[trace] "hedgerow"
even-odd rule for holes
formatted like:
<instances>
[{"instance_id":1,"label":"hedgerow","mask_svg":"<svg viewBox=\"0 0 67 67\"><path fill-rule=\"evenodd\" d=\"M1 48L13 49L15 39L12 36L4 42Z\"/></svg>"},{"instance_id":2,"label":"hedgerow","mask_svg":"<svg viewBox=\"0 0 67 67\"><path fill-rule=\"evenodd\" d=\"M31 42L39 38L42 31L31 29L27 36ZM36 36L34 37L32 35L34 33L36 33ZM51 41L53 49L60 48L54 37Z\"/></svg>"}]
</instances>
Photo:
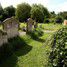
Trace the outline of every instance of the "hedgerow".
<instances>
[{"instance_id":1,"label":"hedgerow","mask_svg":"<svg viewBox=\"0 0 67 67\"><path fill-rule=\"evenodd\" d=\"M52 49L52 50L50 54L50 61L53 67L67 67L67 26L64 27L60 29L56 32L55 33L52 37L52 43L51 41Z\"/></svg>"}]
</instances>

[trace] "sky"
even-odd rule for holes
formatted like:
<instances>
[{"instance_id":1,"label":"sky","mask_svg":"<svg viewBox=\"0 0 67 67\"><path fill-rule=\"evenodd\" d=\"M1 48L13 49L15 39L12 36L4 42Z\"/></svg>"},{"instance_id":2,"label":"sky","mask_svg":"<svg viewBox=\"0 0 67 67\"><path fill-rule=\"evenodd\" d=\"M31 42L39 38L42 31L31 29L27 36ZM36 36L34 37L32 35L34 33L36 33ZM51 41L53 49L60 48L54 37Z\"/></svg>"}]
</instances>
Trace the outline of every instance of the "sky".
<instances>
[{"instance_id":1,"label":"sky","mask_svg":"<svg viewBox=\"0 0 67 67\"><path fill-rule=\"evenodd\" d=\"M31 5L36 3L37 4L41 4L45 6L43 7L45 7L50 11L55 11L57 13L61 11L61 12L66 11L67 11L67 0L0 0L0 2L3 8L8 7L6 6L14 5L12 6L17 7L18 4L25 2L30 4Z\"/></svg>"}]
</instances>

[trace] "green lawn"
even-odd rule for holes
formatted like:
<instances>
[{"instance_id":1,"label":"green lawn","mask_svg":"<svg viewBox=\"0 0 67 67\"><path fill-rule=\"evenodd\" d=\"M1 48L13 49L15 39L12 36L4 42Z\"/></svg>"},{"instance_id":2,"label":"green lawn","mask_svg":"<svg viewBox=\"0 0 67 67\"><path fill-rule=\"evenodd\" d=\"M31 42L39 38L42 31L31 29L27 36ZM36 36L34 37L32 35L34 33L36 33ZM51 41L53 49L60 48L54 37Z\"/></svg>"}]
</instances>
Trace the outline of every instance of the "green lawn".
<instances>
[{"instance_id":1,"label":"green lawn","mask_svg":"<svg viewBox=\"0 0 67 67\"><path fill-rule=\"evenodd\" d=\"M13 55L3 62L0 66L1 67L48 67L48 65L49 57L48 59L51 48L51 45L46 44L47 39L53 34L53 32L47 33L48 32L44 32L43 36L39 37L40 38L36 40L31 38L29 35L26 35L19 37L24 40L26 44L24 45L26 46L24 46L20 49L19 50L14 52ZM44 24L43 23L44 31L46 27L46 30L54 30L55 31L61 27L63 25L60 25L56 24L58 25L48 24ZM21 27L23 25L22 23Z\"/></svg>"},{"instance_id":2,"label":"green lawn","mask_svg":"<svg viewBox=\"0 0 67 67\"><path fill-rule=\"evenodd\" d=\"M56 24L51 23L47 24L38 24L43 26L41 27L45 30L55 31L62 27L64 25L60 24Z\"/></svg>"},{"instance_id":3,"label":"green lawn","mask_svg":"<svg viewBox=\"0 0 67 67\"><path fill-rule=\"evenodd\" d=\"M42 28L45 30L55 31L62 27L63 25L62 24L58 24L50 23L49 24L45 23L46 24L42 23L43 24L39 23L38 26L42 25ZM21 29L24 25L26 28L26 24L22 23L21 22L20 27Z\"/></svg>"}]
</instances>

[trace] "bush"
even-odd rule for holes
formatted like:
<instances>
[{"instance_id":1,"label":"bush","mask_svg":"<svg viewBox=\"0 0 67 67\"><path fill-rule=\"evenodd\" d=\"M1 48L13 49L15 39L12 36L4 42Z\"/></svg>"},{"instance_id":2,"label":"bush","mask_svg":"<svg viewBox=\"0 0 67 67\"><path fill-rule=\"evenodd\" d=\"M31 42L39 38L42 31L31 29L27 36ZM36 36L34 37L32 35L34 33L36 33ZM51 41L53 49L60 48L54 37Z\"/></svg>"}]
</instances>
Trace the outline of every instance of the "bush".
<instances>
[{"instance_id":1,"label":"bush","mask_svg":"<svg viewBox=\"0 0 67 67\"><path fill-rule=\"evenodd\" d=\"M57 31L53 36L51 40L52 40L51 44L52 46L52 50L50 54L50 59L53 67L67 67L67 27L63 27L63 28Z\"/></svg>"},{"instance_id":2,"label":"bush","mask_svg":"<svg viewBox=\"0 0 67 67\"><path fill-rule=\"evenodd\" d=\"M62 23L63 22L63 18L59 16L57 18L56 16L55 22L58 23Z\"/></svg>"},{"instance_id":3,"label":"bush","mask_svg":"<svg viewBox=\"0 0 67 67\"><path fill-rule=\"evenodd\" d=\"M50 19L46 18L45 20L44 18L44 23L49 23L50 21Z\"/></svg>"},{"instance_id":4,"label":"bush","mask_svg":"<svg viewBox=\"0 0 67 67\"><path fill-rule=\"evenodd\" d=\"M34 39L36 40L37 39L44 34L44 33L41 28L37 28L32 31L27 34L29 35Z\"/></svg>"}]
</instances>

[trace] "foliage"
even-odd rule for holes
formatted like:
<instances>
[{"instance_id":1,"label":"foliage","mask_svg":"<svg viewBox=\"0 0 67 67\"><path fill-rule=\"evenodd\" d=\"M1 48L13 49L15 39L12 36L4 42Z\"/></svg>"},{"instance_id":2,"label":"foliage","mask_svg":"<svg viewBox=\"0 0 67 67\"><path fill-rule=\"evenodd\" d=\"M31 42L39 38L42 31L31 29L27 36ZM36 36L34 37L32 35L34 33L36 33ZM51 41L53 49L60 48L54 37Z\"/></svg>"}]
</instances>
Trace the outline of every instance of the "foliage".
<instances>
[{"instance_id":1,"label":"foliage","mask_svg":"<svg viewBox=\"0 0 67 67\"><path fill-rule=\"evenodd\" d=\"M32 7L31 12L31 17L37 21L42 23L44 20L44 16L46 18L50 16L49 11L48 12L47 8L40 4L36 5L38 4L34 4Z\"/></svg>"},{"instance_id":2,"label":"foliage","mask_svg":"<svg viewBox=\"0 0 67 67\"><path fill-rule=\"evenodd\" d=\"M63 18L60 16L58 16L55 18L55 22L58 23L62 23L63 22Z\"/></svg>"},{"instance_id":3,"label":"foliage","mask_svg":"<svg viewBox=\"0 0 67 67\"><path fill-rule=\"evenodd\" d=\"M38 7L43 11L44 15L45 18L49 18L50 17L50 13L47 8L40 4L38 4Z\"/></svg>"},{"instance_id":4,"label":"foliage","mask_svg":"<svg viewBox=\"0 0 67 67\"><path fill-rule=\"evenodd\" d=\"M51 41L52 49L50 57L51 62L53 66L54 67L67 67L67 59L66 61L67 57L67 26L65 27L64 27L60 29L56 32L55 33L51 39L52 43Z\"/></svg>"},{"instance_id":5,"label":"foliage","mask_svg":"<svg viewBox=\"0 0 67 67\"><path fill-rule=\"evenodd\" d=\"M44 20L44 16L45 18L50 16L49 11L48 12L47 8L46 8L42 5L40 4L36 5L38 4L33 4L31 11L31 18L32 18L38 22L42 23Z\"/></svg>"},{"instance_id":6,"label":"foliage","mask_svg":"<svg viewBox=\"0 0 67 67\"><path fill-rule=\"evenodd\" d=\"M55 12L54 11L50 13L51 17L51 18L55 18L56 16Z\"/></svg>"},{"instance_id":7,"label":"foliage","mask_svg":"<svg viewBox=\"0 0 67 67\"><path fill-rule=\"evenodd\" d=\"M22 4L17 5L16 14L16 16L19 20L20 21L22 22L27 20L30 16L31 5L30 7L30 5L26 3L22 3Z\"/></svg>"},{"instance_id":8,"label":"foliage","mask_svg":"<svg viewBox=\"0 0 67 67\"><path fill-rule=\"evenodd\" d=\"M58 15L63 17L63 19L67 19L67 11L62 12L58 13Z\"/></svg>"},{"instance_id":9,"label":"foliage","mask_svg":"<svg viewBox=\"0 0 67 67\"><path fill-rule=\"evenodd\" d=\"M49 17L48 19L47 17L45 20L44 18L44 23L49 23L50 21Z\"/></svg>"},{"instance_id":10,"label":"foliage","mask_svg":"<svg viewBox=\"0 0 67 67\"><path fill-rule=\"evenodd\" d=\"M10 6L9 6L5 8L4 9L4 14L3 15L4 19L14 16L15 16L15 9L12 5Z\"/></svg>"},{"instance_id":11,"label":"foliage","mask_svg":"<svg viewBox=\"0 0 67 67\"><path fill-rule=\"evenodd\" d=\"M31 13L31 18L32 18L38 22L41 22L42 23L44 19L44 13L43 12L38 5L36 5L36 4L32 6Z\"/></svg>"},{"instance_id":12,"label":"foliage","mask_svg":"<svg viewBox=\"0 0 67 67\"><path fill-rule=\"evenodd\" d=\"M2 7L0 3L0 21L3 21L3 12L4 12Z\"/></svg>"},{"instance_id":13,"label":"foliage","mask_svg":"<svg viewBox=\"0 0 67 67\"><path fill-rule=\"evenodd\" d=\"M37 39L44 34L44 33L41 28L35 28L37 29L32 30L34 31L28 32L28 36L29 35L34 39L36 40Z\"/></svg>"},{"instance_id":14,"label":"foliage","mask_svg":"<svg viewBox=\"0 0 67 67\"><path fill-rule=\"evenodd\" d=\"M15 16L15 8L13 6L9 6L3 9L0 3L0 21L4 21L5 19L10 17Z\"/></svg>"}]
</instances>

